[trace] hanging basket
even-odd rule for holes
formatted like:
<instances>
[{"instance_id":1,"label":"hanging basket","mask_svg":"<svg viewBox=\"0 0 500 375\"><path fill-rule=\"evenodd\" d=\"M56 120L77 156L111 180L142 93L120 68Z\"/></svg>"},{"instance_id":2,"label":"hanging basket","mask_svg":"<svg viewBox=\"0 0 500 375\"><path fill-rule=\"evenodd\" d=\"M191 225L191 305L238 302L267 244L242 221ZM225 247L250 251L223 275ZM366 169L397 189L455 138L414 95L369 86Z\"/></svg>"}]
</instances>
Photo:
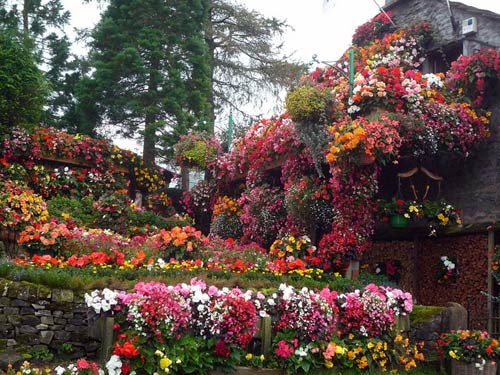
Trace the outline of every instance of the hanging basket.
<instances>
[{"instance_id":1,"label":"hanging basket","mask_svg":"<svg viewBox=\"0 0 500 375\"><path fill-rule=\"evenodd\" d=\"M408 227L409 223L409 220L407 219L402 215L392 215L390 218L390 223L392 227L397 228L404 228Z\"/></svg>"}]
</instances>

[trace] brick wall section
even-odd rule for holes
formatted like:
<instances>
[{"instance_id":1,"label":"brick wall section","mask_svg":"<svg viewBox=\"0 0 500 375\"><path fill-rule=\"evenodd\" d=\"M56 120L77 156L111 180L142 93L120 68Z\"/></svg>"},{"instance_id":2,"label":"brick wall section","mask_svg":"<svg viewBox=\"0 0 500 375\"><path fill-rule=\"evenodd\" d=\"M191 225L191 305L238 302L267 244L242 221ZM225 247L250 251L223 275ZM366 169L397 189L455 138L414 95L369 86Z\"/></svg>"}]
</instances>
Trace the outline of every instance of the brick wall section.
<instances>
[{"instance_id":1,"label":"brick wall section","mask_svg":"<svg viewBox=\"0 0 500 375\"><path fill-rule=\"evenodd\" d=\"M399 260L402 265L402 270L400 286L413 294L418 304L445 306L450 302L455 302L470 308L471 318L476 319L485 315L486 300L475 300L472 306L468 306L467 296L476 297L487 291L487 235L474 235L448 237L426 238L410 241L376 241L363 257L362 263L366 263L373 270L376 263L387 260ZM449 283L439 284L436 278L439 260L442 255L450 257L456 257L459 274L456 284Z\"/></svg>"},{"instance_id":2,"label":"brick wall section","mask_svg":"<svg viewBox=\"0 0 500 375\"><path fill-rule=\"evenodd\" d=\"M89 337L89 329L87 316L88 310L82 295L76 295L72 290L50 289L45 287L24 282L15 282L0 278L0 352L8 350L20 353L28 353L33 350L49 350L59 358L64 358L69 353L61 353L62 343L71 343L74 349L70 357L75 358L84 357L95 358L99 345L98 341Z\"/></svg>"}]
</instances>

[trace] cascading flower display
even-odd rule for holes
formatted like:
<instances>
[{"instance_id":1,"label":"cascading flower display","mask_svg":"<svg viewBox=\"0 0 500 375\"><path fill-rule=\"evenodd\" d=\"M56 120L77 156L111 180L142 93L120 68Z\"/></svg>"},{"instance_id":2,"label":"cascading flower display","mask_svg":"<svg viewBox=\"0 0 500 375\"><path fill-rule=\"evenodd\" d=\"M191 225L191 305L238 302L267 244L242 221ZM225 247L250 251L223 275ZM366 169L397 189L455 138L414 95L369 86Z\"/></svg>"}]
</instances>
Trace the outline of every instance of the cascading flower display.
<instances>
[{"instance_id":1,"label":"cascading flower display","mask_svg":"<svg viewBox=\"0 0 500 375\"><path fill-rule=\"evenodd\" d=\"M0 198L0 228L12 231L20 231L30 224L43 223L48 220L48 215L46 203L42 197L26 187L27 186L17 184L11 181L6 181L0 184L1 189Z\"/></svg>"}]
</instances>

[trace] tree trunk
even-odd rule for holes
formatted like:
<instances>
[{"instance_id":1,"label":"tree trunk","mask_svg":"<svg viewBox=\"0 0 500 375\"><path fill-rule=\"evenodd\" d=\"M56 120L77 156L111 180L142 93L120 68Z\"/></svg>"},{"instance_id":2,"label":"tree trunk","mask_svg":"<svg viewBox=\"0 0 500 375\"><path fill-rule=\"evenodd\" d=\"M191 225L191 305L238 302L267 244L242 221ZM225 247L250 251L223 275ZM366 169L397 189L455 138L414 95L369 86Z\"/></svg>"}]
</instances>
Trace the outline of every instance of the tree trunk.
<instances>
[{"instance_id":1,"label":"tree trunk","mask_svg":"<svg viewBox=\"0 0 500 375\"><path fill-rule=\"evenodd\" d=\"M29 20L28 16L29 12L29 8L30 0L24 0L23 8L22 12L23 22L23 30L26 36L29 32Z\"/></svg>"},{"instance_id":2,"label":"tree trunk","mask_svg":"<svg viewBox=\"0 0 500 375\"><path fill-rule=\"evenodd\" d=\"M207 18L205 38L208 48L209 67L210 87L208 97L209 107L210 105L209 114L209 119L211 127L211 133L214 134L215 115L214 88L214 70L215 48L215 44L213 28L212 19L212 14L214 5L212 3L209 10L209 14Z\"/></svg>"},{"instance_id":3,"label":"tree trunk","mask_svg":"<svg viewBox=\"0 0 500 375\"><path fill-rule=\"evenodd\" d=\"M157 112L153 98L157 96L158 87L158 83L156 75L159 69L160 63L159 59L157 58L153 60L152 59L149 77L148 97L146 99L146 107L147 109L145 119L144 139L143 146L143 159L146 165L151 165L155 164L156 150L156 139L157 141L156 130Z\"/></svg>"}]
</instances>

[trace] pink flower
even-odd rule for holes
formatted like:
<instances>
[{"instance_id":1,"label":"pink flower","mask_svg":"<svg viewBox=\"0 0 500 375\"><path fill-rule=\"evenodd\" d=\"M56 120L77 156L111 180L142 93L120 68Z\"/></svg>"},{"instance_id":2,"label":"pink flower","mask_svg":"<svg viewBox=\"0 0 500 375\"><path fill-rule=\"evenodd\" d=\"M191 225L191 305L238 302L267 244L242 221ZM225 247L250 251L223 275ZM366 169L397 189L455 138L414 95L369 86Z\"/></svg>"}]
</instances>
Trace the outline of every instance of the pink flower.
<instances>
[{"instance_id":1,"label":"pink flower","mask_svg":"<svg viewBox=\"0 0 500 375\"><path fill-rule=\"evenodd\" d=\"M279 357L287 359L288 358L293 354L294 350L294 349L287 344L284 340L280 340L278 343L278 346L276 350L275 351L276 355Z\"/></svg>"}]
</instances>

